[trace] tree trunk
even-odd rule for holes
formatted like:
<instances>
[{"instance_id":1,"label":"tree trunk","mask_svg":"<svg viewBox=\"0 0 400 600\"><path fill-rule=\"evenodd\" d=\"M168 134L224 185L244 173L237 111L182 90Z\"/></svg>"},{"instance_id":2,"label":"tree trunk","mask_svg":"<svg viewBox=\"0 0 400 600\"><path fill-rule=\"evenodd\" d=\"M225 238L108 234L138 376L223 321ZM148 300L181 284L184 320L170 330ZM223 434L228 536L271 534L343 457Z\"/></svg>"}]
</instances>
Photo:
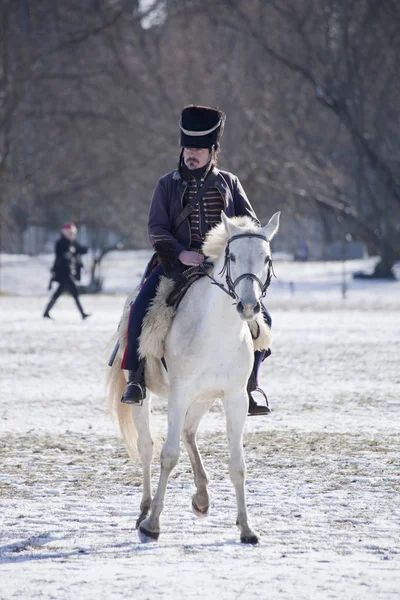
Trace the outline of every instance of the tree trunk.
<instances>
[{"instance_id":1,"label":"tree trunk","mask_svg":"<svg viewBox=\"0 0 400 600\"><path fill-rule=\"evenodd\" d=\"M392 269L397 258L396 254L391 245L384 241L383 244L382 253L380 259L375 268L370 278L385 279L394 280L395 278Z\"/></svg>"}]
</instances>

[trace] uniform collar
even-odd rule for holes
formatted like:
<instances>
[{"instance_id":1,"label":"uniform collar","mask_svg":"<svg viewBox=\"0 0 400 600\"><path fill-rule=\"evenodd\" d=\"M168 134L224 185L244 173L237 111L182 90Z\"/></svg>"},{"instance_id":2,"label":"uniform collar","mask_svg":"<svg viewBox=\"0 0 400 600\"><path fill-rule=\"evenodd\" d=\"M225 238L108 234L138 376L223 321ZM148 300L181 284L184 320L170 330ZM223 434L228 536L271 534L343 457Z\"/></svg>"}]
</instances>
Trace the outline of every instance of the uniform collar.
<instances>
[{"instance_id":1,"label":"uniform collar","mask_svg":"<svg viewBox=\"0 0 400 600\"><path fill-rule=\"evenodd\" d=\"M180 173L178 169L177 169L173 171L172 179L175 180L183 180ZM218 176L220 172L218 168L214 166L212 170L210 171L213 173L217 176Z\"/></svg>"}]
</instances>

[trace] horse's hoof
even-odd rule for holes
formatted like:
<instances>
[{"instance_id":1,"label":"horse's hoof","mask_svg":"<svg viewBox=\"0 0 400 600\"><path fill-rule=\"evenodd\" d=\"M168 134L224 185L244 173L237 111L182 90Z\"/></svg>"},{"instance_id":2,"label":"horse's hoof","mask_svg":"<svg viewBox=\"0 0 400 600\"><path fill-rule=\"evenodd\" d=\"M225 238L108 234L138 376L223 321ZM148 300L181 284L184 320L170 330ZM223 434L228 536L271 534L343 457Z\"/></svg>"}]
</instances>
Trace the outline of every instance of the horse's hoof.
<instances>
[{"instance_id":1,"label":"horse's hoof","mask_svg":"<svg viewBox=\"0 0 400 600\"><path fill-rule=\"evenodd\" d=\"M257 535L256 534L253 534L249 535L242 535L240 539L241 543L254 545L258 543L259 541L259 539Z\"/></svg>"},{"instance_id":2,"label":"horse's hoof","mask_svg":"<svg viewBox=\"0 0 400 600\"><path fill-rule=\"evenodd\" d=\"M193 512L197 517L204 518L208 516L209 514L209 505L206 507L202 509L199 508L193 500L192 501L192 508Z\"/></svg>"},{"instance_id":3,"label":"horse's hoof","mask_svg":"<svg viewBox=\"0 0 400 600\"><path fill-rule=\"evenodd\" d=\"M146 513L142 512L136 521L135 528L138 529L141 523L146 519L147 515Z\"/></svg>"},{"instance_id":4,"label":"horse's hoof","mask_svg":"<svg viewBox=\"0 0 400 600\"><path fill-rule=\"evenodd\" d=\"M137 531L138 533L139 540L143 543L147 543L157 541L159 537L159 532L152 532L148 530L147 530L140 525Z\"/></svg>"}]
</instances>

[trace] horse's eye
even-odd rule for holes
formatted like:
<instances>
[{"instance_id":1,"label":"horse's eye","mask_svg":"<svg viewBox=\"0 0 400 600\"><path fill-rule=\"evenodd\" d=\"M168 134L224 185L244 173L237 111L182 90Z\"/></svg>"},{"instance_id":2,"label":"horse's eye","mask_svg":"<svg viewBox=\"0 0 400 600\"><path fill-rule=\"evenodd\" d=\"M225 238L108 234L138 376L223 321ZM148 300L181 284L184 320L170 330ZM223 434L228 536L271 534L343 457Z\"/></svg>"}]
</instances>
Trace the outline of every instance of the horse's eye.
<instances>
[{"instance_id":1,"label":"horse's eye","mask_svg":"<svg viewBox=\"0 0 400 600\"><path fill-rule=\"evenodd\" d=\"M231 254L230 256L230 260L233 264L234 263L236 262L236 258L234 254Z\"/></svg>"}]
</instances>

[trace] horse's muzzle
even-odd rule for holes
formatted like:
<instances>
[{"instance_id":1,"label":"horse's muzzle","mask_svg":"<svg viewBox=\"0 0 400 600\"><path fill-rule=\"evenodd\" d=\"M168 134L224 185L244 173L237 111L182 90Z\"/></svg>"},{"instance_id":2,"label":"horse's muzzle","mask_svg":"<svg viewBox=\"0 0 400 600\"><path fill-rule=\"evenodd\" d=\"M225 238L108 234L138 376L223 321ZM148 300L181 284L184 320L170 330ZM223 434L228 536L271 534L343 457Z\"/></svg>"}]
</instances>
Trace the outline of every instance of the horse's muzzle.
<instances>
[{"instance_id":1,"label":"horse's muzzle","mask_svg":"<svg viewBox=\"0 0 400 600\"><path fill-rule=\"evenodd\" d=\"M243 320L247 320L249 321L254 320L256 316L260 313L261 309L261 304L257 301L255 304L250 302L248 303L244 303L241 301L239 301L236 306L236 309Z\"/></svg>"}]
</instances>

